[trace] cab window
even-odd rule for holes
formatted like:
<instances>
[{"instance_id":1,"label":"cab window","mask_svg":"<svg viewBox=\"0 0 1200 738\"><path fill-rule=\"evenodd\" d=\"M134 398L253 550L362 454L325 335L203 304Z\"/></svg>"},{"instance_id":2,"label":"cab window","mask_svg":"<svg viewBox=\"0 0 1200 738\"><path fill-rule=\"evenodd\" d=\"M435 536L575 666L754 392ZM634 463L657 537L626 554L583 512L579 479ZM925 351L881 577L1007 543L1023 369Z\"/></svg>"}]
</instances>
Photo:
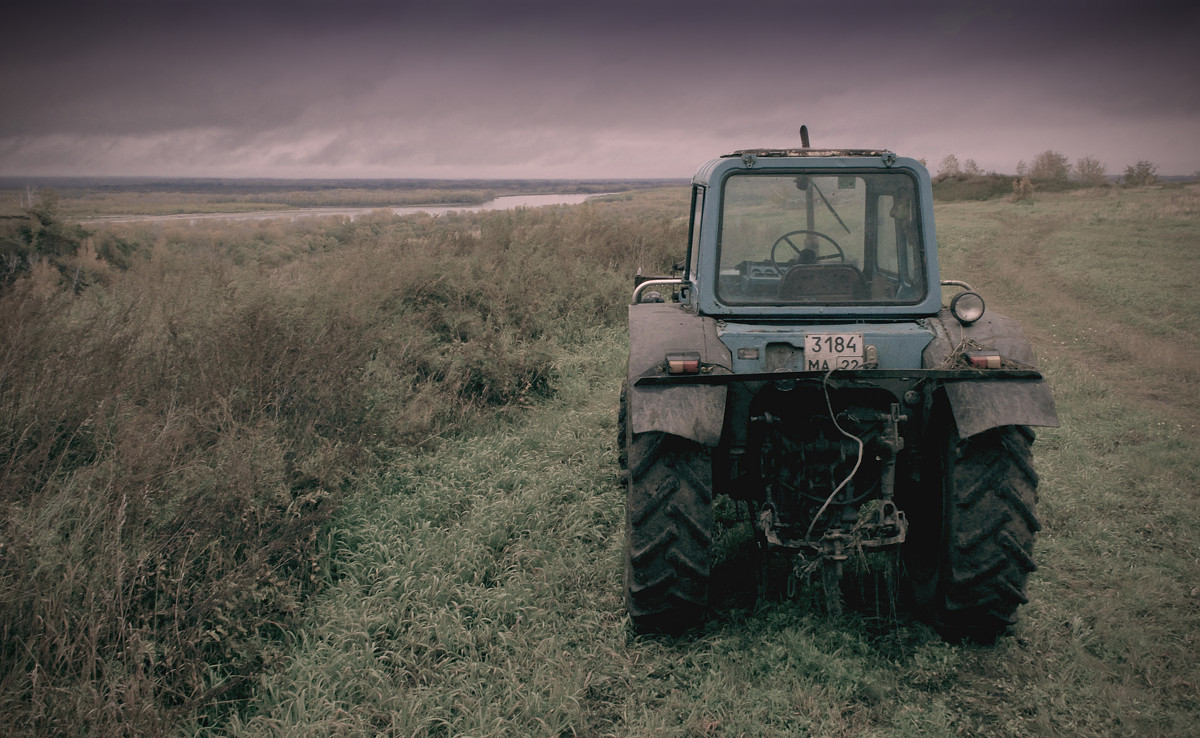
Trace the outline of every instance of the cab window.
<instances>
[{"instance_id":1,"label":"cab window","mask_svg":"<svg viewBox=\"0 0 1200 738\"><path fill-rule=\"evenodd\" d=\"M723 184L718 255L717 298L727 304L914 304L924 299L925 283L914 179L900 171L831 174L823 171L811 173L748 172L731 174Z\"/></svg>"}]
</instances>

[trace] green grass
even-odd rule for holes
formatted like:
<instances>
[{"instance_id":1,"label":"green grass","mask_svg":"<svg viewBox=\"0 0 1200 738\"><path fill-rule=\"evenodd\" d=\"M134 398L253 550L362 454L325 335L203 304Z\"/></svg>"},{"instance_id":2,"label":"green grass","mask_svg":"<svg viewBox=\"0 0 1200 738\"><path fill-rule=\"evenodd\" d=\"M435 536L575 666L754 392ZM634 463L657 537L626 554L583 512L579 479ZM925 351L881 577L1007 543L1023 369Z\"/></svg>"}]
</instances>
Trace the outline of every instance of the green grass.
<instances>
[{"instance_id":1,"label":"green grass","mask_svg":"<svg viewBox=\"0 0 1200 738\"><path fill-rule=\"evenodd\" d=\"M1094 381L1059 395L1065 430L1044 432L1038 447L1045 529L1037 551L1042 565L1016 633L993 647L948 645L922 625L901 617L882 633L858 612L834 620L793 601L723 611L700 633L674 640L633 637L620 602L622 492L614 473L613 413L623 347L620 333L602 338L562 368L564 391L516 423L493 426L400 466L354 502L354 512L338 522L331 547L337 577L312 608L309 627L298 631L287 667L264 679L251 710L219 730L239 735L327 734L478 735L1189 735L1200 708L1193 687L1200 674L1191 656L1200 627L1195 583L1199 565L1190 545L1200 510L1194 494L1196 472L1179 460L1195 457L1193 436L1114 407L1107 387ZM1149 424L1141 443L1127 448L1100 445ZM1154 478L1140 479L1142 465L1160 467ZM1051 362L1052 377L1070 370Z\"/></svg>"},{"instance_id":2,"label":"green grass","mask_svg":"<svg viewBox=\"0 0 1200 738\"><path fill-rule=\"evenodd\" d=\"M439 219L367 218L363 222L211 229L114 229L95 241L128 244L133 267L27 318L59 332L9 332L10 342L47 334L43 403L63 395L43 433L77 426L108 467L49 475L38 489L10 488L3 535L11 548L14 530L46 531L36 572L5 548L5 710L13 732L176 732L205 735L674 735L678 736L1191 735L1200 720L1200 587L1196 356L1199 307L1179 290L1196 259L1189 245L1200 233L1194 190L1036 192L1034 200L938 204L943 277L965 279L983 292L991 309L1018 317L1031 335L1058 402L1063 428L1040 430L1034 456L1042 479L1036 573L1014 634L989 647L948 644L901 613L882 625L872 613L822 614L808 592L793 600L731 598L702 631L676 639L633 636L621 600L623 491L616 474L616 402L625 362L623 307L635 265L661 269L686 239L686 193L671 191L572 208ZM330 349L280 385L327 380L322 365L351 367L359 432L373 432L370 456L351 461L318 443L315 471L352 470L326 500L341 504L319 529L311 519L295 564L255 590L273 598L256 611L241 604L195 623L201 630L129 629L111 639L67 638L80 627L113 628L101 600L110 561L137 562L132 488L120 487L127 469L155 480L153 469L190 471L180 479L273 478L273 454L312 437L268 434L249 409L271 410L267 395L240 390L289 366L276 336L311 347L338 330L369 339L374 352ZM107 407L97 371L125 345L91 340L103 332L210 376L218 369L183 350L199 341L223 351L261 344L231 364L249 367L196 405L117 404L122 413L69 415L72 406ZM59 600L43 636L20 630L20 584ZM139 462L137 438L171 437L170 428L201 434L198 456L184 436ZM211 630L215 651L171 652L166 637L201 637ZM167 652L194 668L194 684L161 667ZM43 450L51 471L75 458L62 443ZM61 667L90 648L99 649L88 672ZM256 654L254 662L221 656L235 645ZM537 367L547 384L533 388L522 367ZM236 332L257 315L259 339ZM62 588L63 572L74 572L78 588ZM151 530L166 508L138 523ZM216 628L247 629L223 640ZM137 386L152 387L153 363ZM31 368L23 392L38 386ZM43 645L56 632L63 648Z\"/></svg>"},{"instance_id":3,"label":"green grass","mask_svg":"<svg viewBox=\"0 0 1200 738\"><path fill-rule=\"evenodd\" d=\"M1064 428L1042 430L1035 450L1043 479L1038 572L1016 633L993 647L949 645L904 616L882 633L862 613L831 619L800 602L761 603L757 608L731 607L690 638L661 640L632 637L620 605L622 493L614 477L613 412L623 359L620 333L582 352L602 362L600 376L592 362L564 366L562 377L578 386L509 427L489 428L423 459L428 466L359 500L371 510L337 529L370 537L371 545L341 545L348 578L322 599L286 670L266 679L252 707L230 727L239 735L273 735L296 731L438 735L1189 735L1200 714L1200 671L1191 658L1200 632L1200 562L1191 546L1198 520L1195 415L1183 407L1165 416L1143 406L1124 366L1095 371L1090 358L1096 349L1060 339L1103 304L1072 292L1064 309L1045 312L1048 288L1067 280L1068 261L1049 274L1033 262L1012 270L1011 239L1041 232L1028 246L1059 256L1060 242L1107 201L1073 194L1041 196L1032 208L1004 202L940 206L947 273L976 282L998 307L1029 322L1058 401ZM1090 254L1119 250L1127 232L1091 233L1091 250L1080 256L1080 271L1093 275ZM1104 295L1141 290L1142 274L1115 270ZM1158 225L1184 231L1198 232L1187 207ZM1130 312L1118 321L1136 335L1144 317ZM1171 270L1155 258L1171 253L1164 248L1148 253L1149 269ZM1161 204L1164 192L1121 193ZM1197 343L1185 333L1183 348L1194 352ZM354 666L332 671L345 658Z\"/></svg>"}]
</instances>

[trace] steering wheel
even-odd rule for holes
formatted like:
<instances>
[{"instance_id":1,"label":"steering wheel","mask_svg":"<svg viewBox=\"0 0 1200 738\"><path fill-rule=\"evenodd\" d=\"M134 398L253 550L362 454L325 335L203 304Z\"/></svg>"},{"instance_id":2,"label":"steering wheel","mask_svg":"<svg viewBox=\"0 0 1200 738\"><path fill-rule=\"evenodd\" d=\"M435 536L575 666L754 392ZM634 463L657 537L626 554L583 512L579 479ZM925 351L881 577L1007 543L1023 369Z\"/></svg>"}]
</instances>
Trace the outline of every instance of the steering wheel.
<instances>
[{"instance_id":1,"label":"steering wheel","mask_svg":"<svg viewBox=\"0 0 1200 738\"><path fill-rule=\"evenodd\" d=\"M803 250L792 241L791 236L800 235L815 236L827 241L836 249L836 253L815 257L816 262L835 258L844 263L846 259L844 251L840 245L827 234L812 230L801 229L787 232L776 239L771 248L770 255L771 264L778 274L782 275L785 270L776 259L776 252L781 243L785 243L795 252L796 256L800 256Z\"/></svg>"}]
</instances>

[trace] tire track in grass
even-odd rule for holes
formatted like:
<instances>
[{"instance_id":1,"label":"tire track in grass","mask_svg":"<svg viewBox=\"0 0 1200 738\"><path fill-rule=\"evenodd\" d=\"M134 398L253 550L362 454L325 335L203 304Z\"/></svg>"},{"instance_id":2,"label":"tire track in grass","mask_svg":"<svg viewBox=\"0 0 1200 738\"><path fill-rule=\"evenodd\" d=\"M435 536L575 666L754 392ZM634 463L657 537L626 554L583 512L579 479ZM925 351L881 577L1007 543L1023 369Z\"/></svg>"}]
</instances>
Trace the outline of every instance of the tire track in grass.
<instances>
[{"instance_id":1,"label":"tire track in grass","mask_svg":"<svg viewBox=\"0 0 1200 738\"><path fill-rule=\"evenodd\" d=\"M1179 726L1194 723L1195 700L1181 696L1180 683L1194 683L1195 665L1187 656L1196 634L1195 494L1196 334L1185 323L1200 315L1180 316L1184 325L1160 325L1154 316L1159 305L1130 288L1146 281L1146 276L1113 270L1110 296L1097 288L1097 269L1074 283L1068 270L1074 264L1083 272L1093 265L1071 261L1080 254L1116 251L1133 219L1145 238L1173 238L1140 212L1106 216L1112 234L1098 233L1091 221L1108 201L1052 196L1036 210L993 201L950 210L946 225L950 266L982 290L996 310L1019 319L1039 351L1059 402L1064 428L1040 432L1039 466L1043 479L1041 506L1045 527L1037 544L1040 563L1021 636L1038 660L995 662L992 652L972 656L975 666L959 692L967 704L977 704L981 720L994 714L995 670L1011 670L1008 682L1020 685L1030 704L1048 705L1032 724L1045 732L1082 735L1142 734L1189 735ZM1173 266L1165 250L1141 253L1148 275ZM1200 222L1189 230L1200 235Z\"/></svg>"},{"instance_id":2,"label":"tire track in grass","mask_svg":"<svg viewBox=\"0 0 1200 738\"><path fill-rule=\"evenodd\" d=\"M1200 423L1200 347L1188 334L1173 340L1146 332L1125 319L1128 312L1113 309L1083 287L1066 280L1052 258L1056 248L1079 233L1081 219L1087 217L1088 200L1069 203L1084 210L1067 218L1060 212L1045 213L1007 203L972 203L967 206L945 206L948 227L942 228L952 242L950 263L942 269L944 277L953 277L959 269L997 311L1019 320L1041 356L1060 356L1072 365L1083 367L1185 427L1194 428ZM963 225L986 214L987 222ZM1200 319L1200 310L1189 318ZM1200 222L1194 230L1200 236Z\"/></svg>"}]
</instances>

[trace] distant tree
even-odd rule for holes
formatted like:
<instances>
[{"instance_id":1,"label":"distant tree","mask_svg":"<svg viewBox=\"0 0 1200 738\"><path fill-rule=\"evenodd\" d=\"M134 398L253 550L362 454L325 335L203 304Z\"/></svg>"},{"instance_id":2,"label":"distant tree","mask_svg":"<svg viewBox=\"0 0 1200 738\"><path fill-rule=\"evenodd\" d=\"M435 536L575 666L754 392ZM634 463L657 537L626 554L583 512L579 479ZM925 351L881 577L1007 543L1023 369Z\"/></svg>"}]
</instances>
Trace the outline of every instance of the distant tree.
<instances>
[{"instance_id":1,"label":"distant tree","mask_svg":"<svg viewBox=\"0 0 1200 738\"><path fill-rule=\"evenodd\" d=\"M975 177L982 176L983 172L982 170L974 159L967 159L963 166L963 173L969 176Z\"/></svg>"},{"instance_id":2,"label":"distant tree","mask_svg":"<svg viewBox=\"0 0 1200 738\"><path fill-rule=\"evenodd\" d=\"M1048 181L1068 181L1070 170L1070 163L1066 156L1052 150L1047 150L1035 156L1029 173L1030 179Z\"/></svg>"},{"instance_id":3,"label":"distant tree","mask_svg":"<svg viewBox=\"0 0 1200 738\"><path fill-rule=\"evenodd\" d=\"M1104 185L1107 181L1106 167L1103 163L1092 157L1084 157L1077 160L1075 166L1075 179L1082 184L1095 187Z\"/></svg>"},{"instance_id":4,"label":"distant tree","mask_svg":"<svg viewBox=\"0 0 1200 738\"><path fill-rule=\"evenodd\" d=\"M1018 178L1023 178L1029 176L1029 166L1023 159L1017 163L1016 170L1016 174Z\"/></svg>"},{"instance_id":5,"label":"distant tree","mask_svg":"<svg viewBox=\"0 0 1200 738\"><path fill-rule=\"evenodd\" d=\"M1157 181L1157 166L1149 161L1142 160L1134 164L1126 167L1123 179L1123 184L1130 187L1150 185Z\"/></svg>"},{"instance_id":6,"label":"distant tree","mask_svg":"<svg viewBox=\"0 0 1200 738\"><path fill-rule=\"evenodd\" d=\"M957 157L953 154L949 154L944 158L939 166L937 174L940 177L954 176L960 173L959 163Z\"/></svg>"}]
</instances>

